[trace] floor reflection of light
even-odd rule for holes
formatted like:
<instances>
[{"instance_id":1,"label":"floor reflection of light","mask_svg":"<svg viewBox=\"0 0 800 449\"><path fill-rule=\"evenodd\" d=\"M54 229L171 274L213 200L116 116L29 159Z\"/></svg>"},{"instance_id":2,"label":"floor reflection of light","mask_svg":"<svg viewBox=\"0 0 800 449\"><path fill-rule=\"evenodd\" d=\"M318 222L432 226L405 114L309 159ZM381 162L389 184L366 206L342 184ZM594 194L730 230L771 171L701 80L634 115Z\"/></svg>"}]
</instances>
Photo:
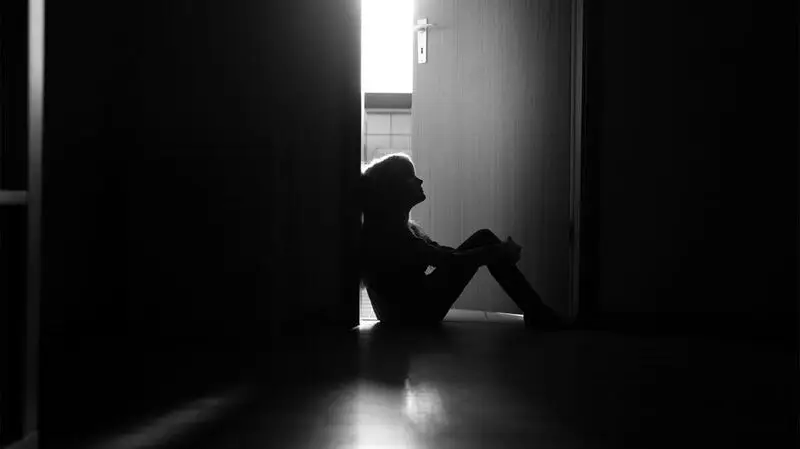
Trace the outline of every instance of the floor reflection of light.
<instances>
[{"instance_id":1,"label":"floor reflection of light","mask_svg":"<svg viewBox=\"0 0 800 449\"><path fill-rule=\"evenodd\" d=\"M151 448L192 429L213 421L242 400L246 390L242 389L228 391L221 395L200 399L186 404L181 408L164 415L141 427L108 440L101 440L96 444L95 448L112 449L128 449Z\"/></svg>"},{"instance_id":2,"label":"floor reflection of light","mask_svg":"<svg viewBox=\"0 0 800 449\"><path fill-rule=\"evenodd\" d=\"M405 404L404 409L405 415L410 419L419 430L428 433L434 431L447 424L447 418L446 411L443 405L441 396L437 388L427 384L421 384L413 387L407 378L404 393Z\"/></svg>"},{"instance_id":3,"label":"floor reflection of light","mask_svg":"<svg viewBox=\"0 0 800 449\"><path fill-rule=\"evenodd\" d=\"M361 320L359 324L359 329L362 330L368 330L374 326L378 323L377 321L365 320Z\"/></svg>"},{"instance_id":4,"label":"floor reflection of light","mask_svg":"<svg viewBox=\"0 0 800 449\"><path fill-rule=\"evenodd\" d=\"M520 318L520 319L524 318L523 314L512 313L500 312L493 312L497 315L501 317Z\"/></svg>"},{"instance_id":5,"label":"floor reflection of light","mask_svg":"<svg viewBox=\"0 0 800 449\"><path fill-rule=\"evenodd\" d=\"M383 387L377 384L369 383L363 383L358 386L354 400L355 404L355 442L354 449L391 448L400 448L415 449L422 448L415 439L414 429L410 427L408 421L401 413L402 403L402 392L396 389Z\"/></svg>"}]
</instances>

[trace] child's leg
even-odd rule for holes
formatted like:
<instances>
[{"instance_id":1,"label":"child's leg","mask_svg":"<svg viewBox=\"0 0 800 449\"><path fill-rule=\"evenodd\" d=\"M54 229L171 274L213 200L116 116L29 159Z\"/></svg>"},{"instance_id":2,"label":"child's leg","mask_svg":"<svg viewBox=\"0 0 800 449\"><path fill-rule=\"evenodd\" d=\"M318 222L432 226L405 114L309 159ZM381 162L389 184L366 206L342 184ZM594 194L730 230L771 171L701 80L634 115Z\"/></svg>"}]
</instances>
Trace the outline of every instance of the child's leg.
<instances>
[{"instance_id":1,"label":"child's leg","mask_svg":"<svg viewBox=\"0 0 800 449\"><path fill-rule=\"evenodd\" d=\"M433 295L427 299L435 305L436 313L443 317L458 298L477 271L479 266L451 266L438 268L429 276L430 286L429 292ZM489 271L503 289L524 313L536 314L544 305L540 297L517 267L516 264L500 262L488 266ZM468 249L480 246L501 243L500 239L489 230L484 229L475 233L462 244L457 249Z\"/></svg>"},{"instance_id":2,"label":"child's leg","mask_svg":"<svg viewBox=\"0 0 800 449\"><path fill-rule=\"evenodd\" d=\"M524 313L534 313L544 305L539 295L533 288L522 273L514 263L506 262L498 262L487 266L491 274L502 288ZM484 229L480 231L480 241L486 244L497 244L502 242L496 235L489 230Z\"/></svg>"},{"instance_id":3,"label":"child's leg","mask_svg":"<svg viewBox=\"0 0 800 449\"><path fill-rule=\"evenodd\" d=\"M429 293L428 302L434 304L435 314L443 318L478 270L479 265L451 265L437 268L432 274L428 276ZM498 263L488 266L490 272L500 285L523 312L534 311L542 305L541 299L524 277L514 263ZM475 232L456 249L461 250L502 243L500 239L491 231L486 228Z\"/></svg>"},{"instance_id":4,"label":"child's leg","mask_svg":"<svg viewBox=\"0 0 800 449\"><path fill-rule=\"evenodd\" d=\"M488 266L489 271L508 295L524 313L535 313L544 306L540 296L533 288L515 264L509 263L498 263L489 265Z\"/></svg>"},{"instance_id":5,"label":"child's leg","mask_svg":"<svg viewBox=\"0 0 800 449\"><path fill-rule=\"evenodd\" d=\"M454 264L446 266L437 267L435 271L427 276L427 293L426 303L430 305L430 313L435 319L440 320L444 317L478 270L479 265ZM490 231L485 229L476 232L461 244L456 250L470 249L485 245L497 243L497 237Z\"/></svg>"}]
</instances>

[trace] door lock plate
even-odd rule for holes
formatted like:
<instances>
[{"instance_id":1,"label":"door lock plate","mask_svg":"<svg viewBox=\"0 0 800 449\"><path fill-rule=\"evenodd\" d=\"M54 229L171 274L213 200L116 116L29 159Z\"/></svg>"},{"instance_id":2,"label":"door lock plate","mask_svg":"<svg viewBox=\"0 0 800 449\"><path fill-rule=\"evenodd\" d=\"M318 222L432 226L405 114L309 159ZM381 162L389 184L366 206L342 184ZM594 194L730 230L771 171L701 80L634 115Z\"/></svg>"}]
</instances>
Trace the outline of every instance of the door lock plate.
<instances>
[{"instance_id":1,"label":"door lock plate","mask_svg":"<svg viewBox=\"0 0 800 449\"><path fill-rule=\"evenodd\" d=\"M423 64L427 62L427 30L430 26L428 22L427 18L417 19L417 26L415 27L417 31L417 55L419 64Z\"/></svg>"}]
</instances>

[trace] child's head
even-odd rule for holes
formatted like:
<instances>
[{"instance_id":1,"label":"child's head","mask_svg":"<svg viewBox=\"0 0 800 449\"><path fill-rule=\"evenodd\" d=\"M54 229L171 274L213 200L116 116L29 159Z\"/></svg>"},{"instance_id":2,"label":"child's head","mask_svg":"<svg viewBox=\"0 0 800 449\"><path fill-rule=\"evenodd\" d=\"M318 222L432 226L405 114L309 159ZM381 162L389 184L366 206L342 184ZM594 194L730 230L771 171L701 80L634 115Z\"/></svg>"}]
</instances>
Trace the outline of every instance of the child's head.
<instances>
[{"instance_id":1,"label":"child's head","mask_svg":"<svg viewBox=\"0 0 800 449\"><path fill-rule=\"evenodd\" d=\"M422 180L416 177L414 165L409 156L403 153L394 153L376 159L363 166L361 178L363 207L365 215L373 214L378 215L394 212L408 212L412 207L425 199L425 195L422 189Z\"/></svg>"}]
</instances>

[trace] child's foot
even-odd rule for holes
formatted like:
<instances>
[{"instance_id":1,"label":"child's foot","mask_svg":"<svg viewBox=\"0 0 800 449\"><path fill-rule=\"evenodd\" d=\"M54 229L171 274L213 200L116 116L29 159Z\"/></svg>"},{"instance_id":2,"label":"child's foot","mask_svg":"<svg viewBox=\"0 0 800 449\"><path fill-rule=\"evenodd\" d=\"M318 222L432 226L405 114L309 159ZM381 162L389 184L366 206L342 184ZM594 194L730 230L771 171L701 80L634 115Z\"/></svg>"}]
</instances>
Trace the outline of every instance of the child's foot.
<instances>
[{"instance_id":1,"label":"child's foot","mask_svg":"<svg viewBox=\"0 0 800 449\"><path fill-rule=\"evenodd\" d=\"M549 307L543 305L543 306L532 312L525 313L524 316L525 327L533 330L554 331L564 330L568 328L567 323Z\"/></svg>"}]
</instances>

